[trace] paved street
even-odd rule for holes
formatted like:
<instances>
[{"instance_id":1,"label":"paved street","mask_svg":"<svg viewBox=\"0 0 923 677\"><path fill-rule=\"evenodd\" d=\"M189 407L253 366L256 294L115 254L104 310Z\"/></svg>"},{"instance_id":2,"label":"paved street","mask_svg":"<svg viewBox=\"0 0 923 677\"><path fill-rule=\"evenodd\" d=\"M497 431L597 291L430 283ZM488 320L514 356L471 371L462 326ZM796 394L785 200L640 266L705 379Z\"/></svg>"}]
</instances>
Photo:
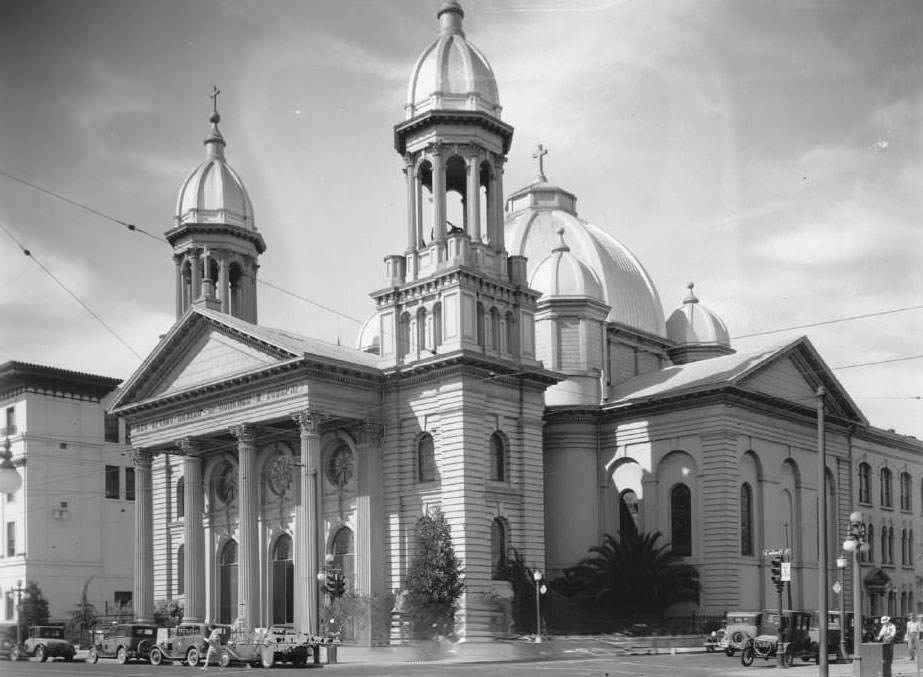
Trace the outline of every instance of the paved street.
<instances>
[{"instance_id":1,"label":"paved street","mask_svg":"<svg viewBox=\"0 0 923 677\"><path fill-rule=\"evenodd\" d=\"M274 673L290 674L306 670L320 670L329 677L397 677L403 675L418 677L506 676L559 677L692 677L719 675L730 677L756 677L782 673L774 662L757 662L749 668L744 668L737 658L728 658L720 654L693 653L689 654L646 656L627 656L571 659L565 658L539 661L496 663L462 663L442 661L424 663L400 662L365 662L368 656L362 656L363 663L344 657L343 663L316 668L297 668L289 666L279 666L272 669ZM143 663L133 663L123 666L111 661L101 661L95 665L78 661L73 663L24 661L17 663L0 663L0 675L39 677L91 676L148 677L192 676L203 672L185 666L174 665L154 667ZM893 664L893 677L910 677L918 675L916 666L908 660L898 660ZM802 664L785 671L785 677L805 677L817 675L818 670L815 664ZM231 666L222 672L212 666L205 674L223 674L227 677L242 677L257 670L239 666ZM852 674L851 665L830 665L830 677L847 677Z\"/></svg>"}]
</instances>

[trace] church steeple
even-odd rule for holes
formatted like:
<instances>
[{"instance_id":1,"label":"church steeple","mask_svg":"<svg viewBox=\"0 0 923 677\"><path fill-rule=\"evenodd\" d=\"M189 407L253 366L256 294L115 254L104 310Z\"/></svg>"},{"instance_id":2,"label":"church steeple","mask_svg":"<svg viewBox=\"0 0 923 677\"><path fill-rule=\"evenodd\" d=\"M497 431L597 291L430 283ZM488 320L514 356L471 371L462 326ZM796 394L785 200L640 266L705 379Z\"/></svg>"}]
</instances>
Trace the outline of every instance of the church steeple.
<instances>
[{"instance_id":1,"label":"church steeple","mask_svg":"<svg viewBox=\"0 0 923 677\"><path fill-rule=\"evenodd\" d=\"M266 248L263 238L256 230L252 204L241 179L226 161L224 153L226 142L218 127L221 118L217 106L218 88L214 87L210 95L213 111L209 119L211 127L205 142L206 158L186 179L179 191L176 212L176 226L165 234L173 248L176 267L176 314L178 319L191 305L199 303L253 323L257 321L256 275L258 268L257 258Z\"/></svg>"}]
</instances>

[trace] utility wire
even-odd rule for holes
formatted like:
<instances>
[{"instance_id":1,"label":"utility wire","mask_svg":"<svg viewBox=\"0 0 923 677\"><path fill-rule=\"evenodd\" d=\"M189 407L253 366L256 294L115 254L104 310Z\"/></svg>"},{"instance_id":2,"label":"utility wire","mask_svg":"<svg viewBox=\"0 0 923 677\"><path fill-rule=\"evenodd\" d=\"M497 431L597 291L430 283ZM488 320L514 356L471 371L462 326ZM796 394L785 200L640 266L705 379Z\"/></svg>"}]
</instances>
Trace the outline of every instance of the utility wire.
<instances>
[{"instance_id":1,"label":"utility wire","mask_svg":"<svg viewBox=\"0 0 923 677\"><path fill-rule=\"evenodd\" d=\"M896 313L923 309L923 305L916 305L875 312L846 317L827 320L799 325L735 336L731 339L740 339L760 336L800 329L816 327L874 317L883 316Z\"/></svg>"},{"instance_id":2,"label":"utility wire","mask_svg":"<svg viewBox=\"0 0 923 677\"><path fill-rule=\"evenodd\" d=\"M74 200L49 189L26 180L0 169L0 175L38 191L65 202L98 216L105 219L126 227L128 230L138 232L158 241L162 241L163 239L133 224L121 220L106 214L87 205Z\"/></svg>"},{"instance_id":3,"label":"utility wire","mask_svg":"<svg viewBox=\"0 0 923 677\"><path fill-rule=\"evenodd\" d=\"M109 332L114 337L121 343L136 357L142 361L142 356L135 351L108 323L85 303L43 264L33 255L31 251L22 245L2 222L0 222L0 227L22 251L24 255L30 258L38 266L68 294L79 304Z\"/></svg>"}]
</instances>

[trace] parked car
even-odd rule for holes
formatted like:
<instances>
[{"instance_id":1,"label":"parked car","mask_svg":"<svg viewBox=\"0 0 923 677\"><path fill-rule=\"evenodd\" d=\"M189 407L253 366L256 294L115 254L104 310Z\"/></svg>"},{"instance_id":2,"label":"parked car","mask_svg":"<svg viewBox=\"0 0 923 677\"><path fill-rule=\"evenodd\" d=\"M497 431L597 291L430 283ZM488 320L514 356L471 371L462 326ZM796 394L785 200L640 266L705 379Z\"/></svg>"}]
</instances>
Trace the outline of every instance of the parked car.
<instances>
[{"instance_id":1,"label":"parked car","mask_svg":"<svg viewBox=\"0 0 923 677\"><path fill-rule=\"evenodd\" d=\"M155 644L150 651L150 661L152 665L159 665L164 661L183 661L190 667L197 666L205 656L208 648L208 637L213 629L218 628L221 636L220 641L222 646L227 645L230 634L230 627L226 625L210 623L182 623L174 628L168 629L161 628ZM228 659L226 650L219 657L219 661L226 665Z\"/></svg>"},{"instance_id":2,"label":"parked car","mask_svg":"<svg viewBox=\"0 0 923 677\"><path fill-rule=\"evenodd\" d=\"M731 657L738 651L742 650L749 640L756 636L764 614L759 611L733 611L726 614L724 639L719 641L717 648L724 651L727 656Z\"/></svg>"},{"instance_id":3,"label":"parked car","mask_svg":"<svg viewBox=\"0 0 923 677\"><path fill-rule=\"evenodd\" d=\"M64 638L64 625L43 625L30 627L28 635L23 644L22 651L24 656L31 656L43 662L50 658L60 657L67 661L72 661L75 654L74 646Z\"/></svg>"},{"instance_id":4,"label":"parked car","mask_svg":"<svg viewBox=\"0 0 923 677\"><path fill-rule=\"evenodd\" d=\"M796 658L807 660L817 657L817 642L810 637L812 612L784 610L780 618L778 611L763 611L763 622L760 626L757 636L749 640L741 652L741 663L745 666L751 666L757 656L766 660L777 658L784 667L790 667ZM779 641L780 628L783 640Z\"/></svg>"},{"instance_id":5,"label":"parked car","mask_svg":"<svg viewBox=\"0 0 923 677\"><path fill-rule=\"evenodd\" d=\"M154 643L157 629L155 625L146 623L125 623L94 630L91 647L89 651L88 659L89 663L96 663L99 658L115 658L119 664L124 664L130 660L149 660L149 653Z\"/></svg>"},{"instance_id":6,"label":"parked car","mask_svg":"<svg viewBox=\"0 0 923 677\"><path fill-rule=\"evenodd\" d=\"M271 626L268 632L274 651L274 663L290 662L298 666L303 666L313 661L318 644L317 640L311 635L296 632L293 626L281 624Z\"/></svg>"},{"instance_id":7,"label":"parked car","mask_svg":"<svg viewBox=\"0 0 923 677\"><path fill-rule=\"evenodd\" d=\"M8 660L18 660L19 656L19 649L16 642L17 638L17 625L14 623L4 623L0 625L0 658L5 658Z\"/></svg>"},{"instance_id":8,"label":"parked car","mask_svg":"<svg viewBox=\"0 0 923 677\"><path fill-rule=\"evenodd\" d=\"M706 652L711 653L717 650L726 650L727 644L727 635L726 628L721 627L707 635L704 642Z\"/></svg>"}]
</instances>

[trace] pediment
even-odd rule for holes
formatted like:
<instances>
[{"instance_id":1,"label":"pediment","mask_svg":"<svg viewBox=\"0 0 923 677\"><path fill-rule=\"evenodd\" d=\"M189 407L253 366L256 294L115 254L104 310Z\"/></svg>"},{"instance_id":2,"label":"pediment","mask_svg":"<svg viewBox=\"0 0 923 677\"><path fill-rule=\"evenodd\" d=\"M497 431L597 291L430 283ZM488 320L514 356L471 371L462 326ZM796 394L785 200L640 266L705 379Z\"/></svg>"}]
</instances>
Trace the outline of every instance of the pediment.
<instances>
[{"instance_id":1,"label":"pediment","mask_svg":"<svg viewBox=\"0 0 923 677\"><path fill-rule=\"evenodd\" d=\"M781 399L809 404L815 400L818 379L809 377L798 367L790 356L786 356L769 365L755 374L742 380L740 385L750 390Z\"/></svg>"}]
</instances>

